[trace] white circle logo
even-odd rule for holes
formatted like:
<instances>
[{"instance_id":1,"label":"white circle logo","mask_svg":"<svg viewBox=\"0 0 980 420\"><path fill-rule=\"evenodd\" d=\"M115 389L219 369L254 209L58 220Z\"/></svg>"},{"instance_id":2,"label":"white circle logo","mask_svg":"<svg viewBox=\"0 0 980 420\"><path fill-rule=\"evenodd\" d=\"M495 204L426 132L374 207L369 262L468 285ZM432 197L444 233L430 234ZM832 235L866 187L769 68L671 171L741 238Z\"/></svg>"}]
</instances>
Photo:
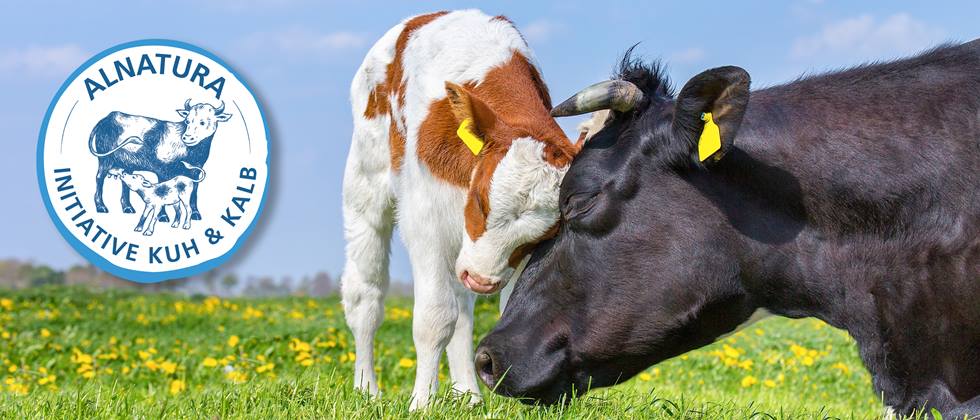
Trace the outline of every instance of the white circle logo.
<instances>
[{"instance_id":1,"label":"white circle logo","mask_svg":"<svg viewBox=\"0 0 980 420\"><path fill-rule=\"evenodd\" d=\"M117 276L138 282L153 282L194 275L223 263L245 240L262 210L269 176L269 134L262 110L250 89L236 73L213 54L192 45L168 40L143 40L112 47L87 61L64 82L48 109L40 132L37 156L37 175L44 204L61 234L82 255L97 266Z\"/></svg>"}]
</instances>

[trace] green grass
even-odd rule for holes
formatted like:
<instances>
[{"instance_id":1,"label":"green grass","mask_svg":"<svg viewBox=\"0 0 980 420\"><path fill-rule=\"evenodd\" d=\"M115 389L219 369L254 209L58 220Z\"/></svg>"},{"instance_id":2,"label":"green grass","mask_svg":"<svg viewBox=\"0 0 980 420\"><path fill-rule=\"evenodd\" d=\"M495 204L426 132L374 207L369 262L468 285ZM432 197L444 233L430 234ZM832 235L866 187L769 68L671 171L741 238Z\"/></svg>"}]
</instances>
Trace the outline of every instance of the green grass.
<instances>
[{"instance_id":1,"label":"green grass","mask_svg":"<svg viewBox=\"0 0 980 420\"><path fill-rule=\"evenodd\" d=\"M595 391L566 405L535 407L486 393L484 403L472 408L444 387L442 393L424 413L408 413L409 394L414 376L409 299L390 299L376 348L383 397L374 400L352 390L352 342L337 298L216 299L112 291L95 293L70 287L0 292L0 418L66 417L189 418L446 418L871 418L881 415L883 407L875 395L852 340L844 333L815 320L768 319L713 345L666 362L617 387ZM480 300L477 311L477 335L487 332L497 319L495 300ZM449 374L444 365L441 376L445 385Z\"/></svg>"}]
</instances>

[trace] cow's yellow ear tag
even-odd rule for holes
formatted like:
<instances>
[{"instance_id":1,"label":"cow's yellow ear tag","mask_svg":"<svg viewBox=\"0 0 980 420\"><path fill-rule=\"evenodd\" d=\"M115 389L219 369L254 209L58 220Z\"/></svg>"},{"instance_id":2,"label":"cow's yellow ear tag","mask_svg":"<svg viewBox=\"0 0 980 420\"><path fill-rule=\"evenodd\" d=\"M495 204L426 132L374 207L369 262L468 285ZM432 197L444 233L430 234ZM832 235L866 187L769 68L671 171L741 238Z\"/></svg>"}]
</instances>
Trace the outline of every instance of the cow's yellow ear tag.
<instances>
[{"instance_id":1,"label":"cow's yellow ear tag","mask_svg":"<svg viewBox=\"0 0 980 420\"><path fill-rule=\"evenodd\" d=\"M714 121L711 112L701 113L701 119L705 122L704 127L698 142L699 161L703 162L715 153L720 150L721 146L720 134L720 130L718 126Z\"/></svg>"},{"instance_id":2,"label":"cow's yellow ear tag","mask_svg":"<svg viewBox=\"0 0 980 420\"><path fill-rule=\"evenodd\" d=\"M474 155L479 155L485 144L483 140L473 132L471 128L472 124L472 118L465 118L460 124L457 130L457 135L464 143Z\"/></svg>"}]
</instances>

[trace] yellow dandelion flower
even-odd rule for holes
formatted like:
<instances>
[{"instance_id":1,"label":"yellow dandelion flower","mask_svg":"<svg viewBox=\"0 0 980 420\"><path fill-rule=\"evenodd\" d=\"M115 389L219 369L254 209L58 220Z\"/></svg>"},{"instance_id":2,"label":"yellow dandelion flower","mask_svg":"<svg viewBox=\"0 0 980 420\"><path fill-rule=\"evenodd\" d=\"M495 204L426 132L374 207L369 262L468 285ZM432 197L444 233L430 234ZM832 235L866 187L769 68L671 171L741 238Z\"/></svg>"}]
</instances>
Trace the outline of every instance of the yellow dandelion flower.
<instances>
[{"instance_id":1,"label":"yellow dandelion flower","mask_svg":"<svg viewBox=\"0 0 980 420\"><path fill-rule=\"evenodd\" d=\"M15 365L10 365L8 369L8 372L13 373L15 373L18 369L19 368Z\"/></svg>"},{"instance_id":2,"label":"yellow dandelion flower","mask_svg":"<svg viewBox=\"0 0 980 420\"><path fill-rule=\"evenodd\" d=\"M411 368L415 366L415 361L411 359L407 358L401 358L398 363L399 367L404 368Z\"/></svg>"},{"instance_id":3,"label":"yellow dandelion flower","mask_svg":"<svg viewBox=\"0 0 980 420\"><path fill-rule=\"evenodd\" d=\"M237 370L233 370L226 373L226 378L231 381L237 383L241 383L247 381L248 377L247 373Z\"/></svg>"},{"instance_id":4,"label":"yellow dandelion flower","mask_svg":"<svg viewBox=\"0 0 980 420\"><path fill-rule=\"evenodd\" d=\"M270 372L274 369L275 365L276 364L270 363L266 363L268 364L261 365L257 367L255 369L257 373L261 373Z\"/></svg>"},{"instance_id":5,"label":"yellow dandelion flower","mask_svg":"<svg viewBox=\"0 0 980 420\"><path fill-rule=\"evenodd\" d=\"M13 302L11 299L7 298L2 298L4 299L0 299L0 306L1 306L6 310L12 310L13 306Z\"/></svg>"},{"instance_id":6,"label":"yellow dandelion flower","mask_svg":"<svg viewBox=\"0 0 980 420\"><path fill-rule=\"evenodd\" d=\"M740 354L738 350L724 343L723 347L723 351L725 356L732 358L738 358Z\"/></svg>"},{"instance_id":7,"label":"yellow dandelion flower","mask_svg":"<svg viewBox=\"0 0 980 420\"><path fill-rule=\"evenodd\" d=\"M92 356L87 354L83 353L77 349L73 349L73 354L71 359L73 363L80 364L92 364L93 360Z\"/></svg>"},{"instance_id":8,"label":"yellow dandelion flower","mask_svg":"<svg viewBox=\"0 0 980 420\"><path fill-rule=\"evenodd\" d=\"M751 370L753 365L753 361L751 360L744 360L738 364L739 367L745 370Z\"/></svg>"},{"instance_id":9,"label":"yellow dandelion flower","mask_svg":"<svg viewBox=\"0 0 980 420\"><path fill-rule=\"evenodd\" d=\"M52 334L51 333L47 328L43 328L40 330L40 334L42 338L47 338L51 337Z\"/></svg>"},{"instance_id":10,"label":"yellow dandelion flower","mask_svg":"<svg viewBox=\"0 0 980 420\"><path fill-rule=\"evenodd\" d=\"M841 362L838 362L831 366L834 369L839 370L842 374L847 375L851 374L850 373L850 368L845 364Z\"/></svg>"},{"instance_id":11,"label":"yellow dandelion flower","mask_svg":"<svg viewBox=\"0 0 980 420\"><path fill-rule=\"evenodd\" d=\"M745 377L741 380L741 385L743 388L747 388L752 386L758 383L758 381L756 377L750 375Z\"/></svg>"},{"instance_id":12,"label":"yellow dandelion flower","mask_svg":"<svg viewBox=\"0 0 980 420\"><path fill-rule=\"evenodd\" d=\"M202 366L212 368L217 366L218 365L218 361L214 358L210 357L206 357L202 362Z\"/></svg>"},{"instance_id":13,"label":"yellow dandelion flower","mask_svg":"<svg viewBox=\"0 0 980 420\"><path fill-rule=\"evenodd\" d=\"M141 360L146 360L150 358L152 354L146 351L141 350L137 352L138 356Z\"/></svg>"},{"instance_id":14,"label":"yellow dandelion flower","mask_svg":"<svg viewBox=\"0 0 980 420\"><path fill-rule=\"evenodd\" d=\"M638 379L644 382L646 382L652 380L652 375L651 375L648 373L644 372L638 375Z\"/></svg>"},{"instance_id":15,"label":"yellow dandelion flower","mask_svg":"<svg viewBox=\"0 0 980 420\"><path fill-rule=\"evenodd\" d=\"M814 358L810 356L804 356L801 361L801 363L805 366L810 366L814 364Z\"/></svg>"},{"instance_id":16,"label":"yellow dandelion flower","mask_svg":"<svg viewBox=\"0 0 980 420\"><path fill-rule=\"evenodd\" d=\"M776 382L770 379L767 379L763 381L763 385L766 387L770 388L774 388L776 386Z\"/></svg>"},{"instance_id":17,"label":"yellow dandelion flower","mask_svg":"<svg viewBox=\"0 0 980 420\"><path fill-rule=\"evenodd\" d=\"M167 374L171 374L175 373L177 368L177 364L173 362L169 361L165 361L160 364L160 369Z\"/></svg>"},{"instance_id":18,"label":"yellow dandelion flower","mask_svg":"<svg viewBox=\"0 0 980 420\"><path fill-rule=\"evenodd\" d=\"M240 341L240 339L237 335L233 335L229 337L227 341L227 345L230 347L234 347L238 345Z\"/></svg>"},{"instance_id":19,"label":"yellow dandelion flower","mask_svg":"<svg viewBox=\"0 0 980 420\"><path fill-rule=\"evenodd\" d=\"M169 392L173 395L175 395L185 390L186 390L186 385L184 381L179 379L177 379L170 382L169 388Z\"/></svg>"}]
</instances>

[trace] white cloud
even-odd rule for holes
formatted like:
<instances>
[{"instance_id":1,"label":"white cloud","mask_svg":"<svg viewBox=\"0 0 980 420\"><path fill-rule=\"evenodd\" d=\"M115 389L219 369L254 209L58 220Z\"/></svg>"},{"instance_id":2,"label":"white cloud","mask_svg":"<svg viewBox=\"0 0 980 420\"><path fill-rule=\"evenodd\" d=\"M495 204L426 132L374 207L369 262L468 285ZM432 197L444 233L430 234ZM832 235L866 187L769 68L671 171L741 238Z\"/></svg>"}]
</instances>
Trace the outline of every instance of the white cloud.
<instances>
[{"instance_id":1,"label":"white cloud","mask_svg":"<svg viewBox=\"0 0 980 420\"><path fill-rule=\"evenodd\" d=\"M364 36L356 33L344 31L325 33L318 32L304 27L293 27L275 32L265 32L255 33L245 38L242 43L245 48L251 50L271 50L294 54L316 53L320 54L355 49L365 46L367 42Z\"/></svg>"},{"instance_id":2,"label":"white cloud","mask_svg":"<svg viewBox=\"0 0 980 420\"><path fill-rule=\"evenodd\" d=\"M941 29L915 19L906 13L899 13L880 20L870 15L864 15L827 24L818 34L798 38L794 41L791 51L792 58L807 58L828 54L841 54L865 56L871 55L875 56L902 55L910 54L937 44L943 39L945 32Z\"/></svg>"},{"instance_id":3,"label":"white cloud","mask_svg":"<svg viewBox=\"0 0 980 420\"><path fill-rule=\"evenodd\" d=\"M24 73L30 75L57 76L66 76L89 58L89 54L76 45L71 44L56 46L28 46L23 48L0 51L0 73Z\"/></svg>"},{"instance_id":4,"label":"white cloud","mask_svg":"<svg viewBox=\"0 0 980 420\"><path fill-rule=\"evenodd\" d=\"M668 58L670 63L686 64L693 63L700 61L705 57L705 53L703 49L698 47L693 47L671 54Z\"/></svg>"},{"instance_id":5,"label":"white cloud","mask_svg":"<svg viewBox=\"0 0 980 420\"><path fill-rule=\"evenodd\" d=\"M561 24L544 19L540 19L523 26L520 31L530 44L543 43L549 40L553 36L562 30L562 26Z\"/></svg>"}]
</instances>

